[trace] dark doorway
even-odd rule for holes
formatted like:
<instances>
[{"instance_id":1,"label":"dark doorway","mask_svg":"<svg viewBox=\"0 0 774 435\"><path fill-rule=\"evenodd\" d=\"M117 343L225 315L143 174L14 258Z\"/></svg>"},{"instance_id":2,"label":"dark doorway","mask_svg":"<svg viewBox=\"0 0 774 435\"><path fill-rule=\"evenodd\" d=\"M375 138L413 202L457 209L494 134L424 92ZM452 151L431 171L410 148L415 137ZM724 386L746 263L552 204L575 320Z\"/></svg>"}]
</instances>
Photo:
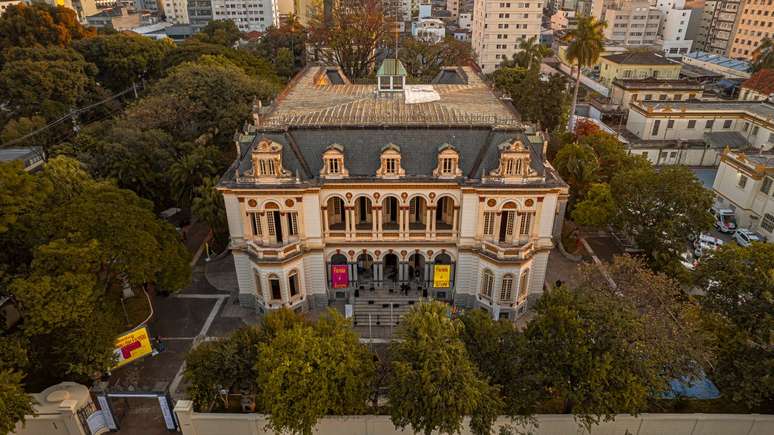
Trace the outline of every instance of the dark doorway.
<instances>
[{"instance_id":1,"label":"dark doorway","mask_svg":"<svg viewBox=\"0 0 774 435\"><path fill-rule=\"evenodd\" d=\"M389 281L396 282L398 275L398 259L397 255L393 254L387 254L384 259L384 280Z\"/></svg>"},{"instance_id":2,"label":"dark doorway","mask_svg":"<svg viewBox=\"0 0 774 435\"><path fill-rule=\"evenodd\" d=\"M275 211L271 212L274 223L275 232L275 236L278 243L283 243L282 228L282 224L280 212Z\"/></svg>"},{"instance_id":3,"label":"dark doorway","mask_svg":"<svg viewBox=\"0 0 774 435\"><path fill-rule=\"evenodd\" d=\"M514 212L510 211L501 213L501 219L499 231L499 241L504 242L507 240L508 236L512 235L513 227L513 222Z\"/></svg>"}]
</instances>

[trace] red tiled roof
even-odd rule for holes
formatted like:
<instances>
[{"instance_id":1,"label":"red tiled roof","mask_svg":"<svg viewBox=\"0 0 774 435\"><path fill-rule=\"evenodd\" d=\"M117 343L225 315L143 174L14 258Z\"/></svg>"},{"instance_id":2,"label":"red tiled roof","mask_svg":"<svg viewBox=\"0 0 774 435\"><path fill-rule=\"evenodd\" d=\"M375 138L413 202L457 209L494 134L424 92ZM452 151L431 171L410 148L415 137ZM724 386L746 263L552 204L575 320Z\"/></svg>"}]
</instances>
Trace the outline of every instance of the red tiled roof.
<instances>
[{"instance_id":1,"label":"red tiled roof","mask_svg":"<svg viewBox=\"0 0 774 435\"><path fill-rule=\"evenodd\" d=\"M763 69L757 72L744 82L742 83L742 87L754 90L755 91L764 95L769 95L774 93L774 69Z\"/></svg>"}]
</instances>

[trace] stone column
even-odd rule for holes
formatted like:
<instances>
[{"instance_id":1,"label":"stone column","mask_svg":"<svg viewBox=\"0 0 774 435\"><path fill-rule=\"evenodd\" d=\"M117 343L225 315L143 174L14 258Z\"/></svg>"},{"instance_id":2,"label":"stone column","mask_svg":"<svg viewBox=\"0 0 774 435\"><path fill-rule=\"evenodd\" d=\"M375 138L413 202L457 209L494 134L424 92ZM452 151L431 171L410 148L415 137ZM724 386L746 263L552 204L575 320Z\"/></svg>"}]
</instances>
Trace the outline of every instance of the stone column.
<instances>
[{"instance_id":1,"label":"stone column","mask_svg":"<svg viewBox=\"0 0 774 435\"><path fill-rule=\"evenodd\" d=\"M432 238L432 219L431 221L432 216L432 212L430 208L431 207L426 207L425 216L426 216L425 225L426 236L428 239Z\"/></svg>"},{"instance_id":2,"label":"stone column","mask_svg":"<svg viewBox=\"0 0 774 435\"><path fill-rule=\"evenodd\" d=\"M322 217L323 233L324 237L329 237L329 229L328 218L327 207L322 207L321 209L322 213Z\"/></svg>"},{"instance_id":3,"label":"stone column","mask_svg":"<svg viewBox=\"0 0 774 435\"><path fill-rule=\"evenodd\" d=\"M376 236L379 240L383 238L383 207L380 207L379 211L376 216L375 218L377 223Z\"/></svg>"},{"instance_id":4,"label":"stone column","mask_svg":"<svg viewBox=\"0 0 774 435\"><path fill-rule=\"evenodd\" d=\"M437 210L434 206L433 208L430 208L430 214L431 218L429 222L429 225L431 233L431 239L436 239L437 236L436 231L436 216Z\"/></svg>"},{"instance_id":5,"label":"stone column","mask_svg":"<svg viewBox=\"0 0 774 435\"><path fill-rule=\"evenodd\" d=\"M453 216L452 233L452 237L456 237L458 229L458 224L460 209L459 207L455 206L453 210Z\"/></svg>"},{"instance_id":6,"label":"stone column","mask_svg":"<svg viewBox=\"0 0 774 435\"><path fill-rule=\"evenodd\" d=\"M375 262L374 262L372 266L372 282L374 286L378 286L378 282L379 280L378 275L379 263Z\"/></svg>"},{"instance_id":7,"label":"stone column","mask_svg":"<svg viewBox=\"0 0 774 435\"><path fill-rule=\"evenodd\" d=\"M189 400L178 400L174 408L174 412L177 417L180 427L180 429L183 435L198 435L194 425L192 423L191 418L193 411L193 402Z\"/></svg>"},{"instance_id":8,"label":"stone column","mask_svg":"<svg viewBox=\"0 0 774 435\"><path fill-rule=\"evenodd\" d=\"M283 242L283 244L287 244L289 241L289 231L287 219L287 213L280 213L280 220L281 234Z\"/></svg>"},{"instance_id":9,"label":"stone column","mask_svg":"<svg viewBox=\"0 0 774 435\"><path fill-rule=\"evenodd\" d=\"M496 212L495 215L494 230L493 235L493 239L497 244L499 241L500 227L501 223L502 215L501 217L501 212Z\"/></svg>"}]
</instances>

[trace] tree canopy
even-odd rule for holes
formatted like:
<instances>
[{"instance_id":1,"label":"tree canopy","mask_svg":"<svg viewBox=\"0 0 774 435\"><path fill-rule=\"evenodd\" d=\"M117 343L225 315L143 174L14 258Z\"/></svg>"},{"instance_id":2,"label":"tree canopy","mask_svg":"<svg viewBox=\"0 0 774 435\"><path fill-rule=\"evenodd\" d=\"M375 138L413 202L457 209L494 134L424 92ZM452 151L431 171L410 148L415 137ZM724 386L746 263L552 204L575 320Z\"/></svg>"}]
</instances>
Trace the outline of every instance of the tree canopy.
<instances>
[{"instance_id":1,"label":"tree canopy","mask_svg":"<svg viewBox=\"0 0 774 435\"><path fill-rule=\"evenodd\" d=\"M441 70L442 66L465 66L474 58L470 45L456 40L452 37L448 37L438 43L406 36L401 41L399 52L399 58L405 67L410 78L420 83L429 83Z\"/></svg>"},{"instance_id":2,"label":"tree canopy","mask_svg":"<svg viewBox=\"0 0 774 435\"><path fill-rule=\"evenodd\" d=\"M514 105L525 120L538 123L541 128L554 131L558 128L564 128L569 110L570 97L567 91L568 81L561 75L552 75L548 77L543 77L539 69L539 62L533 63L530 69L518 67L501 67L492 74L492 78L497 89L503 92L511 98Z\"/></svg>"},{"instance_id":3,"label":"tree canopy","mask_svg":"<svg viewBox=\"0 0 774 435\"><path fill-rule=\"evenodd\" d=\"M95 35L95 30L83 26L79 23L74 10L60 6L56 7L37 2L30 5L23 3L9 6L0 18L0 52L13 47L54 46L65 47L69 45L71 41Z\"/></svg>"}]
</instances>

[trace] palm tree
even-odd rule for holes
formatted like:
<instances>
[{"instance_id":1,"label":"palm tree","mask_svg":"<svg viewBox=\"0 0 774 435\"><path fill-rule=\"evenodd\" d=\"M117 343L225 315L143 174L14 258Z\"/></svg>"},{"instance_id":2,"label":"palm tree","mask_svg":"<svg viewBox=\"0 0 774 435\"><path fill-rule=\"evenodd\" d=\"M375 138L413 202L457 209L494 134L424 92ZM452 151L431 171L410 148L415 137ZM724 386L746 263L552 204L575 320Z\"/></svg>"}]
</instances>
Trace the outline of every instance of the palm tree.
<instances>
[{"instance_id":1,"label":"palm tree","mask_svg":"<svg viewBox=\"0 0 774 435\"><path fill-rule=\"evenodd\" d=\"M571 108L568 127L571 131L574 123L575 110L580 82L581 72L582 67L589 67L594 65L598 60L603 50L604 44L603 30L606 24L598 21L592 17L585 16L579 18L577 27L569 32L567 37L570 42L567 51L567 59L577 65L577 72L576 81Z\"/></svg>"},{"instance_id":2,"label":"palm tree","mask_svg":"<svg viewBox=\"0 0 774 435\"><path fill-rule=\"evenodd\" d=\"M552 50L549 48L537 42L537 35L519 42L519 51L514 53L511 60L505 60L501 63L500 67L520 67L530 69L533 63L539 64L546 57L552 55Z\"/></svg>"},{"instance_id":3,"label":"palm tree","mask_svg":"<svg viewBox=\"0 0 774 435\"><path fill-rule=\"evenodd\" d=\"M193 200L191 209L193 214L200 220L206 222L209 227L215 235L221 234L227 229L226 218L223 195L216 189L218 182L218 177L207 177L202 180L202 184L195 188L196 197Z\"/></svg>"},{"instance_id":4,"label":"palm tree","mask_svg":"<svg viewBox=\"0 0 774 435\"><path fill-rule=\"evenodd\" d=\"M767 38L762 40L760 44L753 52L753 57L752 72L756 72L762 69L770 68L774 68L774 40Z\"/></svg>"}]
</instances>

